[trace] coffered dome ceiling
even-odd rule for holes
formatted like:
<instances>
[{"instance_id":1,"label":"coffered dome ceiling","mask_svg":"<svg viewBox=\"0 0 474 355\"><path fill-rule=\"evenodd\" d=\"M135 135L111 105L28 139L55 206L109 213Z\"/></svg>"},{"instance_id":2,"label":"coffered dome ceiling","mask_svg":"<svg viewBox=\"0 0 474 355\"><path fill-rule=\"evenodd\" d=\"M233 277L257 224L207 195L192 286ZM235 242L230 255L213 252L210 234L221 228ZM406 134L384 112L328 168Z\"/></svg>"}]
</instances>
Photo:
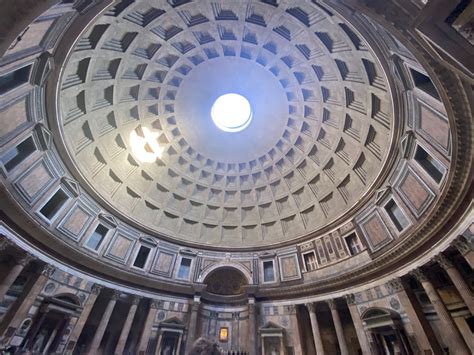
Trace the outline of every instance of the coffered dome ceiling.
<instances>
[{"instance_id":1,"label":"coffered dome ceiling","mask_svg":"<svg viewBox=\"0 0 474 355\"><path fill-rule=\"evenodd\" d=\"M371 192L385 164L393 137L393 110L389 86L379 62L363 39L341 18L330 16L322 8L305 1L282 1L276 6L270 1L219 1L179 2L179 6L173 6L173 2L149 0L111 8L96 19L77 41L63 70L59 102L60 128L64 144L77 172L104 205L149 231L193 243L232 247L270 245L322 230L357 206ZM231 92L247 97L254 112L249 127L237 133L223 132L215 126L210 115L211 106L219 96Z\"/></svg>"}]
</instances>

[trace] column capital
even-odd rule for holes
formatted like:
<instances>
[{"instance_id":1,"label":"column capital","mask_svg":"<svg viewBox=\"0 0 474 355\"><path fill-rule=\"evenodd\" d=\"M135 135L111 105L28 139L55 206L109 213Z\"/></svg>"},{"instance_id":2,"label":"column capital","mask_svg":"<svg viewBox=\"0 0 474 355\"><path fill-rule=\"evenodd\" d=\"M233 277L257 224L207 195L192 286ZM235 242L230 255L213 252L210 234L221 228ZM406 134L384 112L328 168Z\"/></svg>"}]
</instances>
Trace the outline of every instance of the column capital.
<instances>
[{"instance_id":1,"label":"column capital","mask_svg":"<svg viewBox=\"0 0 474 355\"><path fill-rule=\"evenodd\" d=\"M8 239L4 237L0 240L0 251L4 251L5 250L9 247L13 245L13 243Z\"/></svg>"},{"instance_id":2,"label":"column capital","mask_svg":"<svg viewBox=\"0 0 474 355\"><path fill-rule=\"evenodd\" d=\"M429 281L425 273L420 269L422 268L418 268L412 271L411 270L411 275L413 275L419 282L424 283L422 282L427 282Z\"/></svg>"},{"instance_id":3,"label":"column capital","mask_svg":"<svg viewBox=\"0 0 474 355\"><path fill-rule=\"evenodd\" d=\"M396 293L404 290L403 282L402 282L401 278L398 278L398 277L391 280L389 280L386 284L390 292L394 293L394 292Z\"/></svg>"},{"instance_id":4,"label":"column capital","mask_svg":"<svg viewBox=\"0 0 474 355\"><path fill-rule=\"evenodd\" d=\"M142 297L137 295L133 295L132 298L132 305L138 305Z\"/></svg>"},{"instance_id":5,"label":"column capital","mask_svg":"<svg viewBox=\"0 0 474 355\"><path fill-rule=\"evenodd\" d=\"M36 259L34 256L28 253L26 255L19 257L16 261L18 264L23 266L24 267L32 261Z\"/></svg>"},{"instance_id":6,"label":"column capital","mask_svg":"<svg viewBox=\"0 0 474 355\"><path fill-rule=\"evenodd\" d=\"M199 310L200 305L200 301L196 302L198 301L194 301L191 305L191 312L198 312Z\"/></svg>"},{"instance_id":7,"label":"column capital","mask_svg":"<svg viewBox=\"0 0 474 355\"><path fill-rule=\"evenodd\" d=\"M355 299L355 298L354 294L348 294L343 296L345 300L348 305L352 305L356 304Z\"/></svg>"},{"instance_id":8,"label":"column capital","mask_svg":"<svg viewBox=\"0 0 474 355\"><path fill-rule=\"evenodd\" d=\"M150 308L154 309L158 309L159 305L159 302L161 301L154 299L152 299L150 304Z\"/></svg>"},{"instance_id":9,"label":"column capital","mask_svg":"<svg viewBox=\"0 0 474 355\"><path fill-rule=\"evenodd\" d=\"M335 301L335 299L330 299L325 301L328 305L331 310L335 310L337 309L337 305Z\"/></svg>"},{"instance_id":10,"label":"column capital","mask_svg":"<svg viewBox=\"0 0 474 355\"><path fill-rule=\"evenodd\" d=\"M110 299L113 300L118 300L121 295L121 292L117 290L113 290L112 294Z\"/></svg>"},{"instance_id":11,"label":"column capital","mask_svg":"<svg viewBox=\"0 0 474 355\"><path fill-rule=\"evenodd\" d=\"M91 288L91 293L95 295L98 295L103 288L103 286L98 284L96 284L94 283Z\"/></svg>"},{"instance_id":12,"label":"column capital","mask_svg":"<svg viewBox=\"0 0 474 355\"><path fill-rule=\"evenodd\" d=\"M316 311L316 307L314 303L312 302L308 302L310 303L305 303L306 308L307 308L310 313L315 313Z\"/></svg>"},{"instance_id":13,"label":"column capital","mask_svg":"<svg viewBox=\"0 0 474 355\"><path fill-rule=\"evenodd\" d=\"M459 236L459 237L455 239L452 243L453 246L463 255L464 255L471 251L472 249L468 242L467 241L463 236Z\"/></svg>"},{"instance_id":14,"label":"column capital","mask_svg":"<svg viewBox=\"0 0 474 355\"><path fill-rule=\"evenodd\" d=\"M288 314L294 314L298 313L296 311L296 305L289 305L287 306L286 306Z\"/></svg>"},{"instance_id":15,"label":"column capital","mask_svg":"<svg viewBox=\"0 0 474 355\"><path fill-rule=\"evenodd\" d=\"M441 253L437 255L432 259L436 262L445 270L454 267L450 260Z\"/></svg>"},{"instance_id":16,"label":"column capital","mask_svg":"<svg viewBox=\"0 0 474 355\"><path fill-rule=\"evenodd\" d=\"M52 276L54 273L56 269L53 265L47 264L46 263L41 272L41 274L48 277L48 278Z\"/></svg>"}]
</instances>

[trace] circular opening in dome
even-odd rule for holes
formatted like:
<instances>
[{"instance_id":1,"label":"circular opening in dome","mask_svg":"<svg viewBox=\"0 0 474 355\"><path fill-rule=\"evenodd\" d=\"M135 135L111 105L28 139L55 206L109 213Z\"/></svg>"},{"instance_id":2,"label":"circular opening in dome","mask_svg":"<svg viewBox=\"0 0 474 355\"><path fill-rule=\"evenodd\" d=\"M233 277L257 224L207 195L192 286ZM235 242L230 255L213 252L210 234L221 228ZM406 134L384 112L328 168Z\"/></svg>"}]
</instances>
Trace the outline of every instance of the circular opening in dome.
<instances>
[{"instance_id":1,"label":"circular opening in dome","mask_svg":"<svg viewBox=\"0 0 474 355\"><path fill-rule=\"evenodd\" d=\"M215 125L220 129L227 132L238 132L243 130L250 124L252 116L252 110L249 101L244 97L238 94L232 93L225 94L217 98L212 107L211 112L211 117Z\"/></svg>"}]
</instances>

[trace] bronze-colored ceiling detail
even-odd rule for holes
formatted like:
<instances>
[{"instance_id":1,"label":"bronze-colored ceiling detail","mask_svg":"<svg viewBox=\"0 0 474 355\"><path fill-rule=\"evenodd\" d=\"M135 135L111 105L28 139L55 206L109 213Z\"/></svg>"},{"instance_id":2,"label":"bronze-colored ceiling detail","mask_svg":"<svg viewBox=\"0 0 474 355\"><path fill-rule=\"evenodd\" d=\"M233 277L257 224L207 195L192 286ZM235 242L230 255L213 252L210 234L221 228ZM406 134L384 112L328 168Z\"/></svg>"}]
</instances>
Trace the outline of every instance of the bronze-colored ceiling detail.
<instances>
[{"instance_id":1,"label":"bronze-colored ceiling detail","mask_svg":"<svg viewBox=\"0 0 474 355\"><path fill-rule=\"evenodd\" d=\"M248 284L246 279L242 273L236 269L230 268L221 268L214 271L206 278L204 282L207 286L206 290L211 293L221 295L227 296L234 295L239 295L245 292L245 286Z\"/></svg>"}]
</instances>

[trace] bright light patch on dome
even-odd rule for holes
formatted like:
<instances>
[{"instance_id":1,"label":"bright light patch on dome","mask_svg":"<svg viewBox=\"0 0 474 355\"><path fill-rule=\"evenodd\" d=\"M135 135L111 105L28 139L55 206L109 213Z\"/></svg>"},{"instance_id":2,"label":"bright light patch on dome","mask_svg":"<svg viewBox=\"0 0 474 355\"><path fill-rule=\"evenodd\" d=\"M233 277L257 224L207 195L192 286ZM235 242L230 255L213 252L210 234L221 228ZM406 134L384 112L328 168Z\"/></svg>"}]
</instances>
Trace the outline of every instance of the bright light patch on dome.
<instances>
[{"instance_id":1,"label":"bright light patch on dome","mask_svg":"<svg viewBox=\"0 0 474 355\"><path fill-rule=\"evenodd\" d=\"M157 158L161 158L164 148L159 146L158 139L159 133L152 132L148 129L144 127L140 127L130 132L130 144L132 153L140 162L145 163L151 163L155 162Z\"/></svg>"},{"instance_id":2,"label":"bright light patch on dome","mask_svg":"<svg viewBox=\"0 0 474 355\"><path fill-rule=\"evenodd\" d=\"M243 130L250 124L252 117L252 110L249 101L244 97L238 94L230 93L220 96L214 103L211 110L211 117L216 126L220 129L227 132L238 132Z\"/></svg>"}]
</instances>

